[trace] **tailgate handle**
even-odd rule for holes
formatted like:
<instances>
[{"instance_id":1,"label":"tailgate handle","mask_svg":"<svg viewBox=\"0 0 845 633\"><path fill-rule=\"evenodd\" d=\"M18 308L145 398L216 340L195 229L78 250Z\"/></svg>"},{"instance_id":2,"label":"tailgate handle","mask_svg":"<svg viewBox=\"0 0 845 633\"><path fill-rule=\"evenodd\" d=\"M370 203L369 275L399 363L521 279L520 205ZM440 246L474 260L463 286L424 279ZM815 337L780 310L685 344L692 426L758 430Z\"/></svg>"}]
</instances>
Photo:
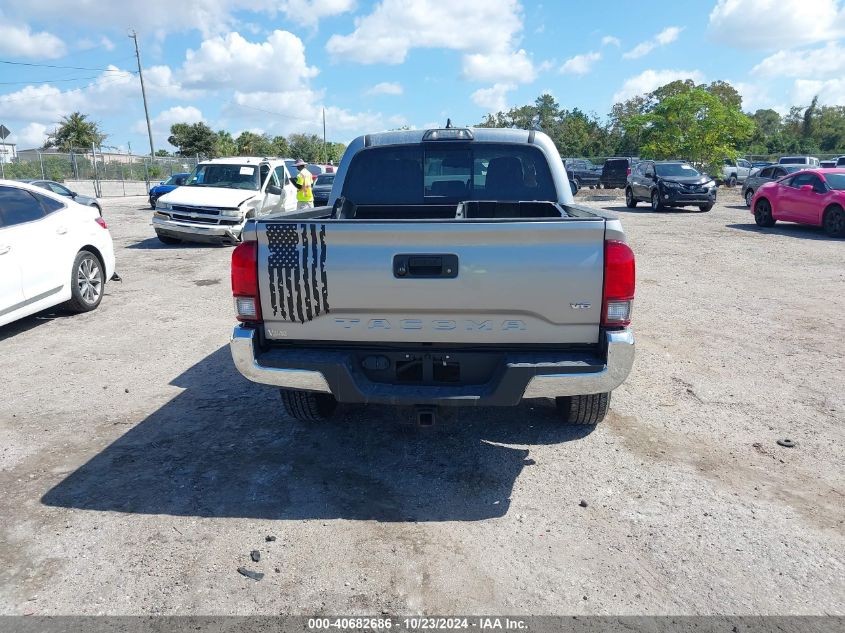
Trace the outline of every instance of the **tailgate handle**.
<instances>
[{"instance_id":1,"label":"tailgate handle","mask_svg":"<svg viewBox=\"0 0 845 633\"><path fill-rule=\"evenodd\" d=\"M395 278L456 278L458 273L458 256L453 254L400 254L394 256L393 265L393 270Z\"/></svg>"}]
</instances>

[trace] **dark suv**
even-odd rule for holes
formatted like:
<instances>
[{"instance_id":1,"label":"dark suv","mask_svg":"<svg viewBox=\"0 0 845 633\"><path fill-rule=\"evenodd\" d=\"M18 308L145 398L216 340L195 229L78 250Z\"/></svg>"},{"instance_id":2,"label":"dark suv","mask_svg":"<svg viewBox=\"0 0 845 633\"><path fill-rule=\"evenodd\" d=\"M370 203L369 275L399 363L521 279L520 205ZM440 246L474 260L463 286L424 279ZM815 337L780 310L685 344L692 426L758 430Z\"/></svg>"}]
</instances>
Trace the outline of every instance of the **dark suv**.
<instances>
[{"instance_id":1,"label":"dark suv","mask_svg":"<svg viewBox=\"0 0 845 633\"><path fill-rule=\"evenodd\" d=\"M637 164L639 159L628 157L622 158L617 157L606 159L603 166L600 181L601 186L605 188L622 188L626 187L627 179L631 172L632 167Z\"/></svg>"},{"instance_id":2,"label":"dark suv","mask_svg":"<svg viewBox=\"0 0 845 633\"><path fill-rule=\"evenodd\" d=\"M716 200L716 184L710 177L699 172L685 161L644 161L637 164L628 178L625 194L627 208L634 208L640 200L649 202L653 210L657 211L669 207L698 206L702 212L710 211Z\"/></svg>"}]
</instances>

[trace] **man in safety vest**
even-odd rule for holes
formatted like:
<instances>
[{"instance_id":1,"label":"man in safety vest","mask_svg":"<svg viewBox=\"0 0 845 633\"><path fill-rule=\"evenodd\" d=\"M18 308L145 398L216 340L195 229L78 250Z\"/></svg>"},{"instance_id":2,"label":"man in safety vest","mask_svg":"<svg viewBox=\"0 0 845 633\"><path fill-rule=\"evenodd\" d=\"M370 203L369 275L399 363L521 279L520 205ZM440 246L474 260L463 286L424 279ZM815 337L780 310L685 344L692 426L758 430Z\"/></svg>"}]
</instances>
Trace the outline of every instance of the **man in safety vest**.
<instances>
[{"instance_id":1,"label":"man in safety vest","mask_svg":"<svg viewBox=\"0 0 845 633\"><path fill-rule=\"evenodd\" d=\"M309 170L306 169L306 164L302 159L298 159L294 165L298 171L298 176L290 178L291 182L297 189L297 209L313 208L314 202L312 187L313 183L313 177Z\"/></svg>"}]
</instances>

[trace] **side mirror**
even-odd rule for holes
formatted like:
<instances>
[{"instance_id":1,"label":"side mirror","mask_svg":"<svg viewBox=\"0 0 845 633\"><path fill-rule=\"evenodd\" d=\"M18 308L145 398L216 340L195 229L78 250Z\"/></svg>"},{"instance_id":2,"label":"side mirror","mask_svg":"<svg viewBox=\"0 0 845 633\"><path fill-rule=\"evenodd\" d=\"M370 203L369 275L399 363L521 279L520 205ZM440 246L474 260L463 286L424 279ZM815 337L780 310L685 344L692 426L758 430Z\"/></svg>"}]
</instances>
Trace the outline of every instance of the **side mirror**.
<instances>
[{"instance_id":1,"label":"side mirror","mask_svg":"<svg viewBox=\"0 0 845 633\"><path fill-rule=\"evenodd\" d=\"M806 184L800 186L799 190L803 192L809 192L814 190L814 189L813 185Z\"/></svg>"},{"instance_id":2,"label":"side mirror","mask_svg":"<svg viewBox=\"0 0 845 633\"><path fill-rule=\"evenodd\" d=\"M78 195L78 193L74 191L71 191L70 194L71 198L76 198Z\"/></svg>"},{"instance_id":3,"label":"side mirror","mask_svg":"<svg viewBox=\"0 0 845 633\"><path fill-rule=\"evenodd\" d=\"M282 195L282 188L276 185L270 184L268 185L267 186L266 191L268 194L277 195Z\"/></svg>"},{"instance_id":4,"label":"side mirror","mask_svg":"<svg viewBox=\"0 0 845 633\"><path fill-rule=\"evenodd\" d=\"M160 181L159 183L160 185L164 185L166 181Z\"/></svg>"}]
</instances>

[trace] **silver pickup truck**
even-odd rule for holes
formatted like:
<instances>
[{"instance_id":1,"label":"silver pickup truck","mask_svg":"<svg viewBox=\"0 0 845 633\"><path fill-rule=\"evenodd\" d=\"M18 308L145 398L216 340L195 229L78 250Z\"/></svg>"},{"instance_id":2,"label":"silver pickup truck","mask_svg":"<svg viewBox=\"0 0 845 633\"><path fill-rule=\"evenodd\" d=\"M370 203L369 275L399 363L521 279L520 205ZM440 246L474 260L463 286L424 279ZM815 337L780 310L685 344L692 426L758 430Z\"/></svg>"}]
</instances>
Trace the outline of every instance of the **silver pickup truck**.
<instances>
[{"instance_id":1,"label":"silver pickup truck","mask_svg":"<svg viewBox=\"0 0 845 633\"><path fill-rule=\"evenodd\" d=\"M419 425L434 424L438 406L515 406L524 398L554 398L564 423L595 425L606 416L611 392L628 376L634 357L634 336L629 328L634 291L635 263L619 220L611 214L574 205L565 169L552 141L542 132L508 129L449 128L390 132L362 136L350 144L337 171L328 207L250 221L232 257L232 287L239 324L234 329L230 346L236 368L251 381L280 387L285 410L295 418L312 421L330 416L337 402L414 405Z\"/></svg>"}]
</instances>

